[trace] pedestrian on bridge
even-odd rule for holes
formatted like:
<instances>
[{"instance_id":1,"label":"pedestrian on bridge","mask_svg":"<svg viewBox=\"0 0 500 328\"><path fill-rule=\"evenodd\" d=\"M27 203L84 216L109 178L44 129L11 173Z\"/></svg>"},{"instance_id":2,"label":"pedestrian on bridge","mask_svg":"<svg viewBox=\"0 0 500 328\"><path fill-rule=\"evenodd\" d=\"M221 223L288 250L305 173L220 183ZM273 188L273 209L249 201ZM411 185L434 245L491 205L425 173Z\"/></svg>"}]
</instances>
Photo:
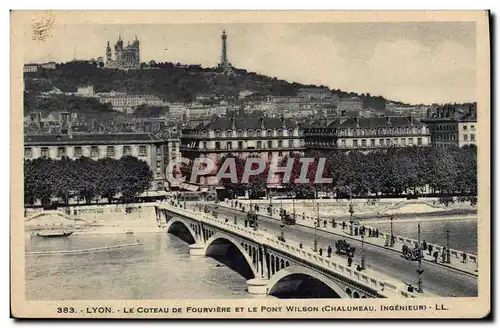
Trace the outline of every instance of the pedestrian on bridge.
<instances>
[{"instance_id":1,"label":"pedestrian on bridge","mask_svg":"<svg viewBox=\"0 0 500 328\"><path fill-rule=\"evenodd\" d=\"M327 255L330 259L332 252L332 248L329 244L327 251Z\"/></svg>"},{"instance_id":2,"label":"pedestrian on bridge","mask_svg":"<svg viewBox=\"0 0 500 328\"><path fill-rule=\"evenodd\" d=\"M466 255L465 250L462 254L462 263L466 263L467 259L467 253Z\"/></svg>"},{"instance_id":3,"label":"pedestrian on bridge","mask_svg":"<svg viewBox=\"0 0 500 328\"><path fill-rule=\"evenodd\" d=\"M425 240L423 240L422 245L422 250L425 250L423 251L427 250L427 246L428 246Z\"/></svg>"},{"instance_id":4,"label":"pedestrian on bridge","mask_svg":"<svg viewBox=\"0 0 500 328\"><path fill-rule=\"evenodd\" d=\"M446 247L443 247L442 253L441 255L442 259L442 263L445 263L446 261Z\"/></svg>"},{"instance_id":5,"label":"pedestrian on bridge","mask_svg":"<svg viewBox=\"0 0 500 328\"><path fill-rule=\"evenodd\" d=\"M319 250L319 255L322 256L323 251L321 247Z\"/></svg>"},{"instance_id":6,"label":"pedestrian on bridge","mask_svg":"<svg viewBox=\"0 0 500 328\"><path fill-rule=\"evenodd\" d=\"M432 244L428 244L427 246L427 250L428 250L430 256L432 254L433 246Z\"/></svg>"},{"instance_id":7,"label":"pedestrian on bridge","mask_svg":"<svg viewBox=\"0 0 500 328\"><path fill-rule=\"evenodd\" d=\"M352 257L349 256L347 260L348 266L349 267L351 267L353 261Z\"/></svg>"},{"instance_id":8,"label":"pedestrian on bridge","mask_svg":"<svg viewBox=\"0 0 500 328\"><path fill-rule=\"evenodd\" d=\"M434 251L433 255L434 259L434 262L437 263L439 254L438 251Z\"/></svg>"},{"instance_id":9,"label":"pedestrian on bridge","mask_svg":"<svg viewBox=\"0 0 500 328\"><path fill-rule=\"evenodd\" d=\"M299 244L299 248L302 249L303 247L303 245L301 241Z\"/></svg>"},{"instance_id":10,"label":"pedestrian on bridge","mask_svg":"<svg viewBox=\"0 0 500 328\"><path fill-rule=\"evenodd\" d=\"M327 221L325 218L324 223L324 228L328 227L327 226Z\"/></svg>"}]
</instances>

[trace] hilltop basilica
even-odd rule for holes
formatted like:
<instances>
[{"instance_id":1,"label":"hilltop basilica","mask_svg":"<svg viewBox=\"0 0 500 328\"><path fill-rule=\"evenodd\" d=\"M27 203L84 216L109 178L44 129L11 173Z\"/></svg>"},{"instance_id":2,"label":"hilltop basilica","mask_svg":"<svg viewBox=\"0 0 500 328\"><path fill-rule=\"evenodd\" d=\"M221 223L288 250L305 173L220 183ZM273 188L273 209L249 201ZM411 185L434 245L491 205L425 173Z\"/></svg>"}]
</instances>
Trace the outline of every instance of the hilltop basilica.
<instances>
[{"instance_id":1,"label":"hilltop basilica","mask_svg":"<svg viewBox=\"0 0 500 328\"><path fill-rule=\"evenodd\" d=\"M139 42L136 36L132 43L128 42L124 48L123 42L120 35L119 38L114 47L115 59L112 58L112 53L109 41L107 42L106 53L106 59L105 68L131 69L140 69L140 53Z\"/></svg>"}]
</instances>

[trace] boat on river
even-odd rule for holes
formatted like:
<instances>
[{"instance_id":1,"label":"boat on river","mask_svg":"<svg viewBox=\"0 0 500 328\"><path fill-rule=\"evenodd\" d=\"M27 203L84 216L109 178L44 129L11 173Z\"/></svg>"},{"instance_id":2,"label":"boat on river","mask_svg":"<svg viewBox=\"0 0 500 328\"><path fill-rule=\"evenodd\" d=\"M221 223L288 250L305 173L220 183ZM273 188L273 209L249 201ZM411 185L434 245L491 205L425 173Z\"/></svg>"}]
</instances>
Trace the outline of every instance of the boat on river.
<instances>
[{"instance_id":1,"label":"boat on river","mask_svg":"<svg viewBox=\"0 0 500 328\"><path fill-rule=\"evenodd\" d=\"M44 231L40 232L37 232L36 235L40 237L52 238L57 237L65 237L69 236L74 233L71 231Z\"/></svg>"}]
</instances>

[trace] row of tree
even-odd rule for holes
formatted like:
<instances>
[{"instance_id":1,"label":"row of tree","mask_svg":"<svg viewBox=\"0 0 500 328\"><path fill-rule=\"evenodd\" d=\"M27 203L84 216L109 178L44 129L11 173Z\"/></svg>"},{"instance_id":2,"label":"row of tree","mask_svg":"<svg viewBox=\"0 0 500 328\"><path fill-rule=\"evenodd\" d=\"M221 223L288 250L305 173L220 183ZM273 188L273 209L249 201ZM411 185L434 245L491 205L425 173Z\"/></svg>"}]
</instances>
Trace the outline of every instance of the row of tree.
<instances>
[{"instance_id":1,"label":"row of tree","mask_svg":"<svg viewBox=\"0 0 500 328\"><path fill-rule=\"evenodd\" d=\"M304 155L292 154L293 164L290 179L284 182L284 173L278 175L279 182L291 193L297 195L306 195L318 191L333 192L339 197L357 197L372 196L376 197L406 195L417 195L428 192L445 197L449 195L460 195L465 199L474 201L477 194L477 150L476 146L448 149L408 147L374 151L366 154L356 151L346 152L311 152ZM234 195L243 195L247 189L251 197L266 191L269 168L269 162L263 173L257 176L252 176L247 184L233 183L227 178L220 180L221 184ZM314 159L309 165L306 176L308 181L294 182L300 177L302 166L300 160L303 156ZM322 176L317 177L331 178L333 182L320 184L316 182L319 158L326 158ZM238 180L240 183L245 165L245 160L235 157ZM284 168L289 158L285 156L278 165ZM227 157L223 157L218 165L222 164Z\"/></svg>"},{"instance_id":2,"label":"row of tree","mask_svg":"<svg viewBox=\"0 0 500 328\"><path fill-rule=\"evenodd\" d=\"M97 197L107 198L110 203L114 198L120 194L123 201L127 202L132 201L140 194L149 188L152 181L152 173L147 163L131 156L125 156L118 160L109 158L94 160L87 157L83 157L73 160L67 157L57 160L42 158L24 161L24 194L25 204L34 204L38 199L45 208L50 205L52 198L61 198L67 205L70 198L75 197L89 203Z\"/></svg>"}]
</instances>

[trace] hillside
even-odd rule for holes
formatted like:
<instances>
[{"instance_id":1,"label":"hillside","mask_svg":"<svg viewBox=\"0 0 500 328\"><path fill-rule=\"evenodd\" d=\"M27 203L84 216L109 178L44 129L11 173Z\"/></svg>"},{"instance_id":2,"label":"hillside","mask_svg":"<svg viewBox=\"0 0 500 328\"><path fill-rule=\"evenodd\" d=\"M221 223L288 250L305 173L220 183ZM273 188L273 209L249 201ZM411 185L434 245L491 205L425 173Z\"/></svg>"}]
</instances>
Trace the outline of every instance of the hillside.
<instances>
[{"instance_id":1,"label":"hillside","mask_svg":"<svg viewBox=\"0 0 500 328\"><path fill-rule=\"evenodd\" d=\"M293 83L240 69L235 69L233 74L228 76L210 68L202 68L196 65L187 67L170 63L155 63L147 69L125 71L116 69L102 69L86 62L68 62L70 63L59 64L55 70L49 70L41 69L37 72L25 73L25 91L36 93L46 91L52 85L64 92L75 92L78 86L93 85L96 92L120 91L135 94L152 94L171 102L192 102L198 94L214 94L236 99L239 92L246 90L251 90L261 95L280 96L295 96L298 89L306 87L315 87L317 86ZM365 108L381 109L385 108L386 99L368 94L360 94L334 89L333 93L341 98L358 96L363 99Z\"/></svg>"}]
</instances>

